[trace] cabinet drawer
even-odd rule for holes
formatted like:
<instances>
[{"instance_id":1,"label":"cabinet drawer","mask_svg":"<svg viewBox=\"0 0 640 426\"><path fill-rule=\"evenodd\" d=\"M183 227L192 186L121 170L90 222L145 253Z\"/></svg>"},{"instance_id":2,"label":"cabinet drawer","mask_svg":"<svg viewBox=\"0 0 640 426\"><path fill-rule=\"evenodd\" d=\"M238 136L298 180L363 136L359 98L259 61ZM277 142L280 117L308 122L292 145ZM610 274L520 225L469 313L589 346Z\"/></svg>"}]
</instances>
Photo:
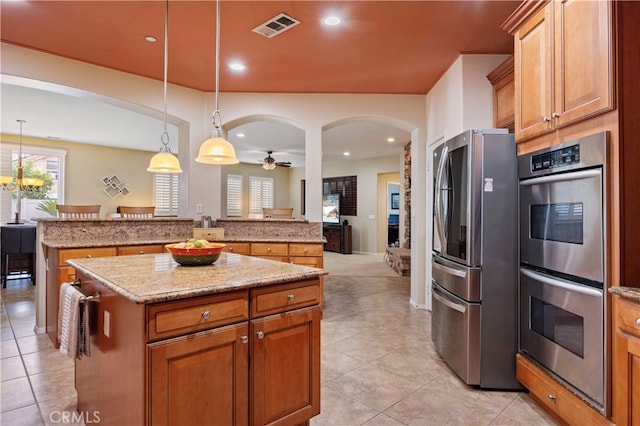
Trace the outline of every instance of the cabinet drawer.
<instances>
[{"instance_id":1,"label":"cabinet drawer","mask_svg":"<svg viewBox=\"0 0 640 426\"><path fill-rule=\"evenodd\" d=\"M198 331L243 321L248 319L248 291L237 292L190 299L180 302L163 303L150 305L147 312L148 324L148 337L149 341L186 334Z\"/></svg>"},{"instance_id":2,"label":"cabinet drawer","mask_svg":"<svg viewBox=\"0 0 640 426\"><path fill-rule=\"evenodd\" d=\"M271 314L283 312L303 307L319 304L320 297L319 280L308 280L289 284L279 285L267 288L259 288L251 291L251 317L253 318Z\"/></svg>"},{"instance_id":3,"label":"cabinet drawer","mask_svg":"<svg viewBox=\"0 0 640 426\"><path fill-rule=\"evenodd\" d=\"M67 260L72 259L91 258L100 257L117 256L117 251L115 247L96 247L92 248L66 249L60 250L58 256L59 266L65 266Z\"/></svg>"},{"instance_id":4,"label":"cabinet drawer","mask_svg":"<svg viewBox=\"0 0 640 426\"><path fill-rule=\"evenodd\" d=\"M288 243L251 243L251 254L258 256L288 256Z\"/></svg>"},{"instance_id":5,"label":"cabinet drawer","mask_svg":"<svg viewBox=\"0 0 640 426\"><path fill-rule=\"evenodd\" d=\"M531 396L542 405L544 409L556 415L569 424L612 425L608 420L566 387L555 380L524 357L519 354L516 357L516 374L517 380L525 386L529 391Z\"/></svg>"},{"instance_id":6,"label":"cabinet drawer","mask_svg":"<svg viewBox=\"0 0 640 426\"><path fill-rule=\"evenodd\" d=\"M151 245L143 245L125 246L117 247L118 255L133 255L152 254L163 253L166 251L164 245L160 244L155 244Z\"/></svg>"},{"instance_id":7,"label":"cabinet drawer","mask_svg":"<svg viewBox=\"0 0 640 426\"><path fill-rule=\"evenodd\" d=\"M296 256L289 258L290 263L307 266L322 268L323 264L323 257L302 257Z\"/></svg>"},{"instance_id":8,"label":"cabinet drawer","mask_svg":"<svg viewBox=\"0 0 640 426\"><path fill-rule=\"evenodd\" d=\"M247 255L251 254L250 243L233 243L225 242L226 246L226 247L223 248L223 251L239 254Z\"/></svg>"},{"instance_id":9,"label":"cabinet drawer","mask_svg":"<svg viewBox=\"0 0 640 426\"><path fill-rule=\"evenodd\" d=\"M323 256L323 244L314 244L294 243L290 243L289 246L289 256Z\"/></svg>"},{"instance_id":10,"label":"cabinet drawer","mask_svg":"<svg viewBox=\"0 0 640 426\"><path fill-rule=\"evenodd\" d=\"M629 334L640 337L640 304L628 301L619 297L617 302L616 317L614 321L618 329L620 329Z\"/></svg>"}]
</instances>

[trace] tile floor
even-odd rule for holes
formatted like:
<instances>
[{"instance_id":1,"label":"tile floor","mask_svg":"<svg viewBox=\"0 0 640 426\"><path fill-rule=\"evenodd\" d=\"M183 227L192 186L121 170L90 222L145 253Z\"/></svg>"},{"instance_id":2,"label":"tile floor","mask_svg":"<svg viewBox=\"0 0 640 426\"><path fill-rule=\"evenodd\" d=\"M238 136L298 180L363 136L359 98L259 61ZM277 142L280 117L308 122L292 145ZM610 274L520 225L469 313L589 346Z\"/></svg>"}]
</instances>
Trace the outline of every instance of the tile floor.
<instances>
[{"instance_id":1,"label":"tile floor","mask_svg":"<svg viewBox=\"0 0 640 426\"><path fill-rule=\"evenodd\" d=\"M468 387L453 374L436 353L430 339L430 312L414 309L409 305L410 279L400 277L384 264L381 255L343 255L325 252L325 268L331 273L325 279L325 309L322 324L322 413L311 421L312 426L325 425L555 425L555 421L531 401L526 393L485 391ZM0 422L3 426L71 424L83 424L73 417L76 395L73 383L73 361L54 349L47 336L34 334L34 288L27 279L9 281L6 289L2 289L0 314L1 338L1 377Z\"/></svg>"}]
</instances>

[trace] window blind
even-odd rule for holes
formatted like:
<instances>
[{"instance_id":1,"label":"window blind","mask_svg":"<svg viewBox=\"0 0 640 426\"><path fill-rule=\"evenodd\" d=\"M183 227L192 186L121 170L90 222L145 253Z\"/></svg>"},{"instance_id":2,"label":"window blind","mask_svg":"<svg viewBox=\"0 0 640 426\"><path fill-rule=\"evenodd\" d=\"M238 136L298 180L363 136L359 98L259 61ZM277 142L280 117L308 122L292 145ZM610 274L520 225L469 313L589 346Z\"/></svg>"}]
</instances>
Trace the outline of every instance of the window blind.
<instances>
[{"instance_id":1,"label":"window blind","mask_svg":"<svg viewBox=\"0 0 640 426\"><path fill-rule=\"evenodd\" d=\"M266 177L258 177L250 176L249 180L250 188L250 200L249 213L251 215L258 215L262 218L262 208L273 208L274 204L274 179Z\"/></svg>"},{"instance_id":2,"label":"window blind","mask_svg":"<svg viewBox=\"0 0 640 426\"><path fill-rule=\"evenodd\" d=\"M178 195L179 187L179 174L170 174L154 173L154 184L155 214L158 216L178 216L178 211L179 199Z\"/></svg>"},{"instance_id":3,"label":"window blind","mask_svg":"<svg viewBox=\"0 0 640 426\"><path fill-rule=\"evenodd\" d=\"M243 175L235 175L229 174L227 177L227 217L242 216L243 207L242 203L243 197Z\"/></svg>"}]
</instances>

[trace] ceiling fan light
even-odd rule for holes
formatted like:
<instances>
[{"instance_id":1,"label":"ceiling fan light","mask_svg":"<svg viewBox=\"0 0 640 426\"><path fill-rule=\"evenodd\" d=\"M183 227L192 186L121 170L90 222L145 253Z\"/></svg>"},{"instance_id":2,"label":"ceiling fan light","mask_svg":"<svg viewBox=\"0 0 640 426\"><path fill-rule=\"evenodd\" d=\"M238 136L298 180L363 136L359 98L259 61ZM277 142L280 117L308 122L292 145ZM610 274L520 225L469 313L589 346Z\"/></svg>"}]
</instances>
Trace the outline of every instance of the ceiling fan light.
<instances>
[{"instance_id":1,"label":"ceiling fan light","mask_svg":"<svg viewBox=\"0 0 640 426\"><path fill-rule=\"evenodd\" d=\"M200 147L198 157L194 160L197 162L207 164L230 165L239 163L233 145L226 140L221 132L214 132L212 137L203 142Z\"/></svg>"},{"instance_id":2,"label":"ceiling fan light","mask_svg":"<svg viewBox=\"0 0 640 426\"><path fill-rule=\"evenodd\" d=\"M170 152L166 151L161 151L153 156L150 161L149 166L146 170L149 172L158 173L166 173L170 174L175 173L182 173L183 171L180 166L179 160L175 155Z\"/></svg>"},{"instance_id":3,"label":"ceiling fan light","mask_svg":"<svg viewBox=\"0 0 640 426\"><path fill-rule=\"evenodd\" d=\"M266 162L262 164L262 168L266 170L274 170L276 167L275 161L270 163Z\"/></svg>"}]
</instances>

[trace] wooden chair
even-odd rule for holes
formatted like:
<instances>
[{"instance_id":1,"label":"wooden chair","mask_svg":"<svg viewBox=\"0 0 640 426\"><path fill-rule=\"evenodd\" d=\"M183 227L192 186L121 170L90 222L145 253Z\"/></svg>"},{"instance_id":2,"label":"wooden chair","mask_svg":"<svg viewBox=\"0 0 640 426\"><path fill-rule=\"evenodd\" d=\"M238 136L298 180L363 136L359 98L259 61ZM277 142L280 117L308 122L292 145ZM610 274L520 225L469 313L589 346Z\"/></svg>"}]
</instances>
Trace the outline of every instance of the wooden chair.
<instances>
[{"instance_id":1,"label":"wooden chair","mask_svg":"<svg viewBox=\"0 0 640 426\"><path fill-rule=\"evenodd\" d=\"M58 215L61 218L77 218L84 219L99 218L100 211L101 205L61 205L57 205Z\"/></svg>"},{"instance_id":2,"label":"wooden chair","mask_svg":"<svg viewBox=\"0 0 640 426\"><path fill-rule=\"evenodd\" d=\"M154 217L155 210L155 206L147 207L139 207L123 206L119 206L118 210L122 218L137 219L150 218Z\"/></svg>"},{"instance_id":3,"label":"wooden chair","mask_svg":"<svg viewBox=\"0 0 640 426\"><path fill-rule=\"evenodd\" d=\"M263 218L274 219L292 219L292 214L293 208L263 208Z\"/></svg>"}]
</instances>

